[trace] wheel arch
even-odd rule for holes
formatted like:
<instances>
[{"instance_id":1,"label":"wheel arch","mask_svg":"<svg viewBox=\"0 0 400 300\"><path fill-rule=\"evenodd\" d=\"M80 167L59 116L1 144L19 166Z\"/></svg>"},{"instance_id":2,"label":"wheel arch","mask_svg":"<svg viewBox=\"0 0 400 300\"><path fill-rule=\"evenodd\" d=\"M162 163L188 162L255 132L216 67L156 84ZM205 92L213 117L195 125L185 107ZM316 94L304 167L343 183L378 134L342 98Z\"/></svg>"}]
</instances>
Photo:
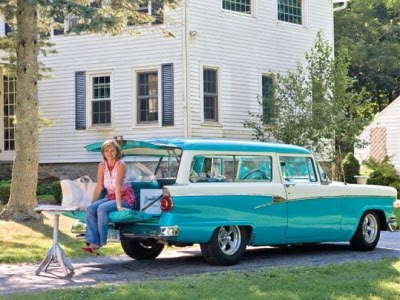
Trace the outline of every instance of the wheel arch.
<instances>
[{"instance_id":1,"label":"wheel arch","mask_svg":"<svg viewBox=\"0 0 400 300\"><path fill-rule=\"evenodd\" d=\"M365 211L367 212L371 211L376 213L378 217L378 221L380 226L380 230L382 231L386 231L388 230L388 226L386 221L386 217L385 212L379 209L369 209Z\"/></svg>"}]
</instances>

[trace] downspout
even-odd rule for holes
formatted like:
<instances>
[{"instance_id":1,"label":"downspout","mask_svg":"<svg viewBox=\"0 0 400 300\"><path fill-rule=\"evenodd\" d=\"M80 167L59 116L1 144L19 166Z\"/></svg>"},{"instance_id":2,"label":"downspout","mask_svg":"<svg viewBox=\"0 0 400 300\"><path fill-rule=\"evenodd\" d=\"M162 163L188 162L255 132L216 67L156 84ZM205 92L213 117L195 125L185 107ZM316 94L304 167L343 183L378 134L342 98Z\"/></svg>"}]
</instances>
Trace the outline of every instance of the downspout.
<instances>
[{"instance_id":1,"label":"downspout","mask_svg":"<svg viewBox=\"0 0 400 300\"><path fill-rule=\"evenodd\" d=\"M184 34L183 55L184 91L183 95L184 101L184 137L191 137L191 124L190 101L190 56L189 25L189 0L184 0L184 29L183 36Z\"/></svg>"},{"instance_id":2,"label":"downspout","mask_svg":"<svg viewBox=\"0 0 400 300\"><path fill-rule=\"evenodd\" d=\"M333 0L333 4L338 3L342 3L342 5L337 6L333 8L333 10L334 12L342 10L346 8L347 8L348 4L349 1L352 1L350 0Z\"/></svg>"}]
</instances>

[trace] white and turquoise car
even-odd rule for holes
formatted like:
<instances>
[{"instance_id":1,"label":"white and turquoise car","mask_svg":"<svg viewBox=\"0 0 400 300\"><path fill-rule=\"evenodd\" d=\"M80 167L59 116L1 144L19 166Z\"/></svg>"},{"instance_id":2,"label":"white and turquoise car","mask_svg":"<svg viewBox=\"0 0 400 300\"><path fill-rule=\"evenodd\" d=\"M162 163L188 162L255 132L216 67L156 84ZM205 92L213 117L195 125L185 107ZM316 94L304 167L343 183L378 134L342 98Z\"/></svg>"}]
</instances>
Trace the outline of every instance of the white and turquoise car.
<instances>
[{"instance_id":1,"label":"white and turquoise car","mask_svg":"<svg viewBox=\"0 0 400 300\"><path fill-rule=\"evenodd\" d=\"M137 200L136 209L110 213L111 227L118 232L122 247L127 255L135 259L155 259L166 245L186 246L199 243L202 253L207 262L220 265L235 265L243 256L247 246L281 245L328 242L350 242L351 248L364 251L373 250L377 244L382 230L396 231L397 225L393 205L398 194L394 188L381 186L348 184L330 181L311 153L305 148L283 144L205 139L156 139L136 141L123 141L122 148L123 154L132 166L138 180L132 181ZM90 152L100 152L102 142L86 146ZM85 222L85 212L75 212L66 214ZM75 229L81 239L85 232Z\"/></svg>"}]
</instances>

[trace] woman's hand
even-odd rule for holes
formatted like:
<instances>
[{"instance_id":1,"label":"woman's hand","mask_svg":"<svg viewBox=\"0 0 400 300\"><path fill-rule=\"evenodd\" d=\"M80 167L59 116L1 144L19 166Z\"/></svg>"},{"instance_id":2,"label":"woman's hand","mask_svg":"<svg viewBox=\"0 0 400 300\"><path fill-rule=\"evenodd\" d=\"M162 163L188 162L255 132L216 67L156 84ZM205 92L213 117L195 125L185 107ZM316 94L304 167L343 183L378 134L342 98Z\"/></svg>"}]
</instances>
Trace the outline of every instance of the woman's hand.
<instances>
[{"instance_id":1,"label":"woman's hand","mask_svg":"<svg viewBox=\"0 0 400 300\"><path fill-rule=\"evenodd\" d=\"M117 210L120 211L126 210L127 209L121 206L117 206Z\"/></svg>"}]
</instances>

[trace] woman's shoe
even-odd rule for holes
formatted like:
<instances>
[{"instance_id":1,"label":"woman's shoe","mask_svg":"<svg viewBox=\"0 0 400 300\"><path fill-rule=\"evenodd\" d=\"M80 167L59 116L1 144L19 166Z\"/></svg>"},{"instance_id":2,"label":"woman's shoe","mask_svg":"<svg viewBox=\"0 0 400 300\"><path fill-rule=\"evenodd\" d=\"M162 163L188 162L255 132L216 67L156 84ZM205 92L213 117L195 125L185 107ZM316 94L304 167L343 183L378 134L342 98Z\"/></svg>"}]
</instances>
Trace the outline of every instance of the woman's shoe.
<instances>
[{"instance_id":1,"label":"woman's shoe","mask_svg":"<svg viewBox=\"0 0 400 300\"><path fill-rule=\"evenodd\" d=\"M84 250L83 251L89 254L99 255L100 254L95 251L96 250L99 248L93 249L90 247L85 247L80 249Z\"/></svg>"}]
</instances>

